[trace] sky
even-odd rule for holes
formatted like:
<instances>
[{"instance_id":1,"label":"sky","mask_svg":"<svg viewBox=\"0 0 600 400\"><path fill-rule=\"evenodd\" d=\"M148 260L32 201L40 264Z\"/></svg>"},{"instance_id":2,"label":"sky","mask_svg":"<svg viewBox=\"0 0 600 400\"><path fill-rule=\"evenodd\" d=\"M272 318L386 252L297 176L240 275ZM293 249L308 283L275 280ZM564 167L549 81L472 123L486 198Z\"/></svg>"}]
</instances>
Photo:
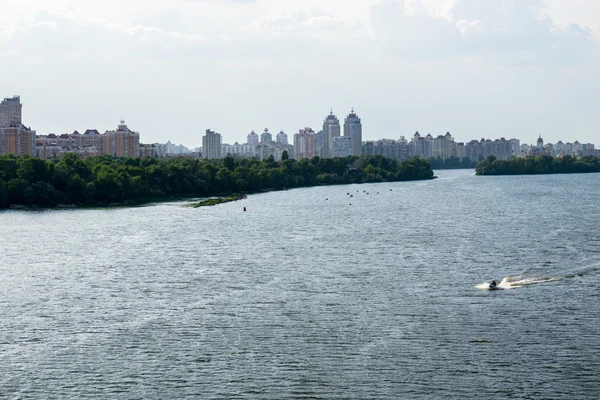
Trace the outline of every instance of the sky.
<instances>
[{"instance_id":1,"label":"sky","mask_svg":"<svg viewBox=\"0 0 600 400\"><path fill-rule=\"evenodd\" d=\"M600 0L93 0L0 0L0 97L21 96L24 123L41 134L114 129L123 118L132 130L140 131L142 143L171 142L197 148L206 129L218 131L227 143L244 142L251 129L259 133L266 127L273 133L283 130L291 136L304 126L319 130L331 108L342 122L353 106L363 122L363 141L414 135L415 131L437 135L449 131L459 141L486 138L518 138L523 143L534 143L540 133L546 142L573 141L600 143Z\"/></svg>"}]
</instances>

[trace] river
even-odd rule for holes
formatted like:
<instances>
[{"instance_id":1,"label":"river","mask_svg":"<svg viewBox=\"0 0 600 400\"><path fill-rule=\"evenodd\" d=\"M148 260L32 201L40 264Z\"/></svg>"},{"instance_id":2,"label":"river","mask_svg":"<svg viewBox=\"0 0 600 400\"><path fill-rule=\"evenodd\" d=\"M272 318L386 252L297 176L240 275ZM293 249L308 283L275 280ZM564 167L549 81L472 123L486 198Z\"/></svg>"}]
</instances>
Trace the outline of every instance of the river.
<instances>
[{"instance_id":1,"label":"river","mask_svg":"<svg viewBox=\"0 0 600 400\"><path fill-rule=\"evenodd\" d=\"M475 177L473 170L436 172L440 179L432 181L309 188L253 195L242 201L198 209L182 207L181 203L164 203L135 208L32 210L7 210L0 213L0 397L19 399L80 399L89 398L150 399L200 398L205 399L508 399L600 399L600 174L496 177ZM492 278L498 281L502 290L485 290Z\"/></svg>"}]
</instances>

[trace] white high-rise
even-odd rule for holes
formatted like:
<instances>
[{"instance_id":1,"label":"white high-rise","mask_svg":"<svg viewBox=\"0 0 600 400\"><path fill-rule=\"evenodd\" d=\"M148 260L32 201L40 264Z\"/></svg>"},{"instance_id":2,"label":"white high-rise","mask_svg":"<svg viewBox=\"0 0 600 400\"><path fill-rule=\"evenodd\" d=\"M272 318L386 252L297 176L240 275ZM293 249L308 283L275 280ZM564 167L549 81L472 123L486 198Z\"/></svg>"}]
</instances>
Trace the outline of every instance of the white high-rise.
<instances>
[{"instance_id":1,"label":"white high-rise","mask_svg":"<svg viewBox=\"0 0 600 400\"><path fill-rule=\"evenodd\" d=\"M341 136L341 127L338 118L334 115L332 109L330 114L325 118L323 128L323 141L321 154L323 158L328 158L332 157L333 138Z\"/></svg>"},{"instance_id":2,"label":"white high-rise","mask_svg":"<svg viewBox=\"0 0 600 400\"><path fill-rule=\"evenodd\" d=\"M221 135L209 129L206 131L206 135L202 137L202 147L203 157L206 159L217 159L222 158L221 153L222 140Z\"/></svg>"},{"instance_id":3,"label":"white high-rise","mask_svg":"<svg viewBox=\"0 0 600 400\"><path fill-rule=\"evenodd\" d=\"M276 135L276 142L283 145L288 145L288 135L282 131Z\"/></svg>"},{"instance_id":4,"label":"white high-rise","mask_svg":"<svg viewBox=\"0 0 600 400\"><path fill-rule=\"evenodd\" d=\"M259 135L257 135L253 130L247 137L247 144L251 146L258 146L258 145L260 141Z\"/></svg>"},{"instance_id":5,"label":"white high-rise","mask_svg":"<svg viewBox=\"0 0 600 400\"><path fill-rule=\"evenodd\" d=\"M268 128L265 128L263 132L260 136L260 143L264 143L271 142L273 141L272 136L272 134L270 133Z\"/></svg>"},{"instance_id":6,"label":"white high-rise","mask_svg":"<svg viewBox=\"0 0 600 400\"><path fill-rule=\"evenodd\" d=\"M344 124L344 136L348 136L352 138L352 156L362 156L362 125L361 120L352 108L351 112L346 118Z\"/></svg>"}]
</instances>

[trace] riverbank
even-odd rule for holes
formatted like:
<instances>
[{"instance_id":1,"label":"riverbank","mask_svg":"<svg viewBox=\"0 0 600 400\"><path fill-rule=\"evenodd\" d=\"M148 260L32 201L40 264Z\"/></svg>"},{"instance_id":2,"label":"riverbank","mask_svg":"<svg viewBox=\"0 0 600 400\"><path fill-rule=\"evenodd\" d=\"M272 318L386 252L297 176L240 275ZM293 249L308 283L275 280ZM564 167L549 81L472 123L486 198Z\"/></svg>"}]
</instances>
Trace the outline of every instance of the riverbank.
<instances>
[{"instance_id":1,"label":"riverbank","mask_svg":"<svg viewBox=\"0 0 600 400\"><path fill-rule=\"evenodd\" d=\"M544 155L536 157L517 157L506 160L499 160L492 156L488 157L477 165L476 171L476 175L482 176L499 175L531 175L554 174L565 174L596 173L600 172L600 159L593 156L589 156L576 158L571 156L557 157Z\"/></svg>"},{"instance_id":2,"label":"riverbank","mask_svg":"<svg viewBox=\"0 0 600 400\"><path fill-rule=\"evenodd\" d=\"M107 156L80 158L73 154L65 154L61 159L48 161L30 157L0 156L0 209L23 206L32 208L137 206L154 202L171 201L178 198L203 198L231 196L236 193L257 193L306 187L351 184L429 180L435 178L429 162L421 159L409 159L401 162L380 156L370 156L323 159L316 157L301 160L285 159L278 162L271 158L262 160L227 157L219 160L201 160L194 158L159 159L151 158L113 158Z\"/></svg>"}]
</instances>

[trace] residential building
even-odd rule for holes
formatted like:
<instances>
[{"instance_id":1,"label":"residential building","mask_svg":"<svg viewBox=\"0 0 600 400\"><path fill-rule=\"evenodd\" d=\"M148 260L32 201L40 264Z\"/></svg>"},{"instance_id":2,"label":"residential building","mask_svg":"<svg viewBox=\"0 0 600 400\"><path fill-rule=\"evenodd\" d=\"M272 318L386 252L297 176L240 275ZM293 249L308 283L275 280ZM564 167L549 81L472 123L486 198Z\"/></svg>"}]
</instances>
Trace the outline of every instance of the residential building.
<instances>
[{"instance_id":1,"label":"residential building","mask_svg":"<svg viewBox=\"0 0 600 400\"><path fill-rule=\"evenodd\" d=\"M232 145L228 144L222 144L221 149L221 153L223 157L229 155L242 157L247 158L251 158L256 156L256 150L257 146L246 144L240 144L237 142Z\"/></svg>"},{"instance_id":2,"label":"residential building","mask_svg":"<svg viewBox=\"0 0 600 400\"><path fill-rule=\"evenodd\" d=\"M148 157L157 157L157 146L154 144L140 144L140 152L139 156L143 158Z\"/></svg>"},{"instance_id":3,"label":"residential building","mask_svg":"<svg viewBox=\"0 0 600 400\"><path fill-rule=\"evenodd\" d=\"M432 141L432 156L435 158L447 159L455 154L455 145L454 140L449 132L447 132L446 135L439 135L434 139Z\"/></svg>"},{"instance_id":4,"label":"residential building","mask_svg":"<svg viewBox=\"0 0 600 400\"><path fill-rule=\"evenodd\" d=\"M270 133L268 128L265 128L263 132L260 136L260 143L264 143L271 142L273 141L272 136L272 134Z\"/></svg>"},{"instance_id":5,"label":"residential building","mask_svg":"<svg viewBox=\"0 0 600 400\"><path fill-rule=\"evenodd\" d=\"M331 152L329 157L347 157L353 155L353 138L349 136L330 136Z\"/></svg>"},{"instance_id":6,"label":"residential building","mask_svg":"<svg viewBox=\"0 0 600 400\"><path fill-rule=\"evenodd\" d=\"M429 159L429 158L433 157L433 146L432 142L433 138L430 134L424 137L421 136L418 131L417 131L411 140L412 153L412 157Z\"/></svg>"},{"instance_id":7,"label":"residential building","mask_svg":"<svg viewBox=\"0 0 600 400\"><path fill-rule=\"evenodd\" d=\"M222 158L221 151L221 147L222 139L220 134L210 130L211 129L207 129L205 136L202 137L202 144L203 158L208 159L217 159Z\"/></svg>"},{"instance_id":8,"label":"residential building","mask_svg":"<svg viewBox=\"0 0 600 400\"><path fill-rule=\"evenodd\" d=\"M5 98L0 104L0 127L14 127L22 125L22 105L20 101L20 96L14 96L11 98Z\"/></svg>"},{"instance_id":9,"label":"residential building","mask_svg":"<svg viewBox=\"0 0 600 400\"><path fill-rule=\"evenodd\" d=\"M294 153L292 145L275 142L271 141L271 142L260 143L256 148L256 154L259 160L263 160L268 158L272 156L275 161L281 161L284 152L288 152L288 157L293 157Z\"/></svg>"},{"instance_id":10,"label":"residential building","mask_svg":"<svg viewBox=\"0 0 600 400\"><path fill-rule=\"evenodd\" d=\"M339 119L334 115L333 110L331 110L329 115L325 118L323 126L323 138L322 149L321 154L323 158L328 158L332 157L332 148L333 138L341 136L341 127ZM361 138L362 141L362 135Z\"/></svg>"},{"instance_id":11,"label":"residential building","mask_svg":"<svg viewBox=\"0 0 600 400\"><path fill-rule=\"evenodd\" d=\"M247 144L255 147L259 145L260 139L259 135L257 135L254 131L250 131L252 132L247 136Z\"/></svg>"},{"instance_id":12,"label":"residential building","mask_svg":"<svg viewBox=\"0 0 600 400\"><path fill-rule=\"evenodd\" d=\"M313 158L316 154L315 132L310 128L304 128L294 135L294 156L297 160L304 158Z\"/></svg>"},{"instance_id":13,"label":"residential building","mask_svg":"<svg viewBox=\"0 0 600 400\"><path fill-rule=\"evenodd\" d=\"M351 112L346 118L344 124L344 136L348 136L352 138L352 155L357 156L362 156L362 125L361 120L352 108Z\"/></svg>"},{"instance_id":14,"label":"residential building","mask_svg":"<svg viewBox=\"0 0 600 400\"><path fill-rule=\"evenodd\" d=\"M276 138L276 142L282 145L288 145L288 135L281 130L277 135Z\"/></svg>"},{"instance_id":15,"label":"residential building","mask_svg":"<svg viewBox=\"0 0 600 400\"><path fill-rule=\"evenodd\" d=\"M367 141L363 146L363 155L379 155L398 160L403 160L412 157L412 144L407 142L402 136L398 141L391 139L382 139L375 141Z\"/></svg>"},{"instance_id":16,"label":"residential building","mask_svg":"<svg viewBox=\"0 0 600 400\"><path fill-rule=\"evenodd\" d=\"M11 98L5 98L0 104L0 154L30 155L32 156L36 154L36 132L22 124L22 106L19 95Z\"/></svg>"},{"instance_id":17,"label":"residential building","mask_svg":"<svg viewBox=\"0 0 600 400\"><path fill-rule=\"evenodd\" d=\"M315 134L315 145L316 153L319 157L323 157L324 134L324 133L323 129L321 130Z\"/></svg>"},{"instance_id":18,"label":"residential building","mask_svg":"<svg viewBox=\"0 0 600 400\"><path fill-rule=\"evenodd\" d=\"M21 124L16 126L6 127L0 127L0 154L28 155L32 156L36 154L36 132L28 128Z\"/></svg>"},{"instance_id":19,"label":"residential building","mask_svg":"<svg viewBox=\"0 0 600 400\"><path fill-rule=\"evenodd\" d=\"M111 131L106 131L104 134L105 146L104 153L116 157L138 157L140 153L139 145L140 143L140 136L138 132L131 131L126 124L124 120L121 120L117 130Z\"/></svg>"}]
</instances>

